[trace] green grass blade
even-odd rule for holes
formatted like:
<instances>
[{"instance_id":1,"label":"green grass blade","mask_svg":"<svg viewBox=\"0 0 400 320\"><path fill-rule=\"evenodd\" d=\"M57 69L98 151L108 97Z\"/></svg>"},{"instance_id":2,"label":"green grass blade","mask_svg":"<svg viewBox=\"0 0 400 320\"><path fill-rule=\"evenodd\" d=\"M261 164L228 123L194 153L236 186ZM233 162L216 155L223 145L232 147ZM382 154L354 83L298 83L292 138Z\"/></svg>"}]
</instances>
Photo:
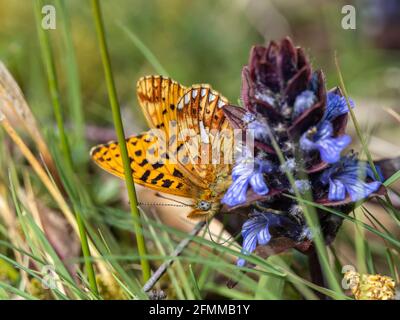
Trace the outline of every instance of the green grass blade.
<instances>
[{"instance_id":1,"label":"green grass blade","mask_svg":"<svg viewBox=\"0 0 400 320\"><path fill-rule=\"evenodd\" d=\"M103 21L99 0L92 0L93 17L95 22L98 39L100 47L100 51L107 85L108 93L113 116L114 124L120 148L124 171L126 184L130 205L136 237L139 254L143 257L141 261L143 281L146 282L150 277L150 266L148 262L145 258L146 252L145 242L139 218L140 214L137 205L137 199L130 161L125 141L125 137L118 99L113 77L112 69L107 46Z\"/></svg>"},{"instance_id":2,"label":"green grass blade","mask_svg":"<svg viewBox=\"0 0 400 320\"><path fill-rule=\"evenodd\" d=\"M140 38L125 26L119 23L118 25L121 29L128 37L134 44L144 56L153 67L157 73L164 76L168 76L168 74L166 70L161 64L156 57L151 51L143 42Z\"/></svg>"},{"instance_id":3,"label":"green grass blade","mask_svg":"<svg viewBox=\"0 0 400 320\"><path fill-rule=\"evenodd\" d=\"M386 187L389 187L390 186L400 179L400 170L399 170L390 177L383 183Z\"/></svg>"},{"instance_id":4,"label":"green grass blade","mask_svg":"<svg viewBox=\"0 0 400 320\"><path fill-rule=\"evenodd\" d=\"M40 0L35 0L35 10L36 22L43 61L45 65L49 86L50 93L60 137L61 147L65 162L65 163L72 172L74 167L71 152L65 131L61 105L59 93L56 73L53 55L48 32L42 28L41 23L42 16L40 11L44 3ZM84 224L81 215L79 211L75 211L76 219L78 225L82 248L85 259L85 265L92 291L96 294L98 294L97 284L95 278L94 268L90 260L90 252Z\"/></svg>"},{"instance_id":5,"label":"green grass blade","mask_svg":"<svg viewBox=\"0 0 400 320\"><path fill-rule=\"evenodd\" d=\"M58 0L56 1L57 11L61 27L62 39L65 48L63 57L65 62L65 69L67 77L66 76L68 91L68 97L71 120L74 126L74 129L72 133L75 137L74 142L75 140L77 150L76 155L83 155L79 162L82 163L82 161L87 159L87 156L83 157L87 149L86 145L85 124L85 119L82 105L82 101L80 87L80 81L72 36L72 31L70 23L70 19L65 1ZM82 165L78 168L82 169Z\"/></svg>"},{"instance_id":6,"label":"green grass blade","mask_svg":"<svg viewBox=\"0 0 400 320\"><path fill-rule=\"evenodd\" d=\"M202 300L201 293L195 275L193 271L192 266L193 265L189 264L189 272L190 278L192 281L195 297L198 300Z\"/></svg>"}]
</instances>

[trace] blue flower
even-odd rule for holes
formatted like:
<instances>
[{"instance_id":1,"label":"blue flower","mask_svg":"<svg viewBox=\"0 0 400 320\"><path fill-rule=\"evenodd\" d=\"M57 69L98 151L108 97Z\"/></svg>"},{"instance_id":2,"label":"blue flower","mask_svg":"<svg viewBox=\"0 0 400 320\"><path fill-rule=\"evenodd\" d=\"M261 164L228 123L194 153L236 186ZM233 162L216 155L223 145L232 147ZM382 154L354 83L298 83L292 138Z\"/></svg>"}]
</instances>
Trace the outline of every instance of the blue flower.
<instances>
[{"instance_id":1,"label":"blue flower","mask_svg":"<svg viewBox=\"0 0 400 320\"><path fill-rule=\"evenodd\" d=\"M365 182L365 178L370 178L371 180L375 180L373 172L370 166L364 162L358 160L352 156L346 156L341 159L341 161L326 169L320 176L320 180L323 185L329 185L328 199L331 201L340 201L346 199L346 192L350 195L351 200L354 202L358 201L367 197L372 193L378 190L381 185L381 182L375 181L369 183Z\"/></svg>"},{"instance_id":2,"label":"blue flower","mask_svg":"<svg viewBox=\"0 0 400 320\"><path fill-rule=\"evenodd\" d=\"M327 106L323 120L331 121L338 117L339 116L348 113L349 111L347 103L346 98L337 94L333 92L329 92L327 95ZM350 106L354 109L354 103L352 99L349 99Z\"/></svg>"},{"instance_id":3,"label":"blue flower","mask_svg":"<svg viewBox=\"0 0 400 320\"><path fill-rule=\"evenodd\" d=\"M260 212L255 210L246 222L242 225L242 234L243 240L241 253L245 255L249 255L255 250L257 246L263 246L268 245L272 237L270 232L270 228L277 228L275 227L285 228L286 232L285 236L290 238L297 242L300 242L306 239L311 239L311 233L309 229L306 225L301 225L294 223L284 215L280 215L269 212ZM245 264L246 260L240 257L237 261L237 265L242 268Z\"/></svg>"},{"instance_id":4,"label":"blue flower","mask_svg":"<svg viewBox=\"0 0 400 320\"><path fill-rule=\"evenodd\" d=\"M296 162L294 158L288 158L290 159L286 159L286 161L279 166L279 170L283 173L289 172L293 172L296 168Z\"/></svg>"},{"instance_id":5,"label":"blue flower","mask_svg":"<svg viewBox=\"0 0 400 320\"><path fill-rule=\"evenodd\" d=\"M279 217L275 215L266 213L261 213L256 211L242 226L242 235L243 239L242 250L241 252L246 255L249 255L256 249L257 245L267 245L271 239L271 235L269 231L269 226L279 224ZM245 265L245 259L239 258L236 264L241 267Z\"/></svg>"},{"instance_id":6,"label":"blue flower","mask_svg":"<svg viewBox=\"0 0 400 320\"><path fill-rule=\"evenodd\" d=\"M306 180L295 180L295 185L298 191L302 194L303 194L310 190L311 189L311 185L310 181Z\"/></svg>"},{"instance_id":7,"label":"blue flower","mask_svg":"<svg viewBox=\"0 0 400 320\"><path fill-rule=\"evenodd\" d=\"M226 192L221 202L230 206L234 206L246 202L246 194L249 187L253 188L253 191L260 195L265 195L270 191L264 180L263 174L272 172L273 168L271 163L269 161L258 158L254 158L247 156L246 157L239 159L232 171L232 178L233 182Z\"/></svg>"},{"instance_id":8,"label":"blue flower","mask_svg":"<svg viewBox=\"0 0 400 320\"><path fill-rule=\"evenodd\" d=\"M268 139L270 130L268 125L264 119L257 119L255 115L249 112L246 112L242 118L243 122L248 126L246 128L251 131L254 136L257 140L263 141L267 141Z\"/></svg>"},{"instance_id":9,"label":"blue flower","mask_svg":"<svg viewBox=\"0 0 400 320\"><path fill-rule=\"evenodd\" d=\"M309 90L306 90L299 94L296 98L294 105L293 117L295 118L302 114L305 111L313 106L316 101L316 98L315 93Z\"/></svg>"},{"instance_id":10,"label":"blue flower","mask_svg":"<svg viewBox=\"0 0 400 320\"><path fill-rule=\"evenodd\" d=\"M301 149L307 151L318 150L320 154L322 160L328 163L335 163L340 159L340 155L341 151L349 145L351 141L351 137L347 135L343 135L339 137L333 138L333 128L332 124L328 121L324 121L315 127L313 127L303 134L300 140L300 145Z\"/></svg>"}]
</instances>

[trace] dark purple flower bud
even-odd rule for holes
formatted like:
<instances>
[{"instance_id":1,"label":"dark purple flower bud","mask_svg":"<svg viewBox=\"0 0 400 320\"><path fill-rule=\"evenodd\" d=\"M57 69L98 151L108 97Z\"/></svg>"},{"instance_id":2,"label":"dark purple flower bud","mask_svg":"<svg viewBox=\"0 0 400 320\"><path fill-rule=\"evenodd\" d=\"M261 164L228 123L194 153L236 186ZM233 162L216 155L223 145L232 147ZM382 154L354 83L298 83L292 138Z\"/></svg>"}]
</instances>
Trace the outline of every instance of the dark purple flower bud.
<instances>
[{"instance_id":1,"label":"dark purple flower bud","mask_svg":"<svg viewBox=\"0 0 400 320\"><path fill-rule=\"evenodd\" d=\"M308 250L311 240L302 209L297 201L284 198L283 193L293 193L295 188L302 194L307 193L311 194L315 202L328 206L333 206L347 214L354 206L354 202L375 195L383 194L385 190L381 182L375 180L370 167L352 155L342 157L342 152L351 142L350 136L345 134L349 110L348 104L338 88L326 92L324 74L320 71L313 71L303 49L294 47L290 39L286 38L279 42L271 42L267 47L259 46L252 47L248 65L242 69L242 86L241 97L244 108L229 105L223 107L223 111L233 127L237 129L252 130L255 138L253 158L247 156L236 161L232 171L232 182L222 199L223 209L227 212L238 212L250 214L256 207L258 211L243 224L243 253L248 254L255 250L259 254L262 246L274 247L279 253L292 247L303 251ZM343 219L325 211L317 209L322 234L327 244L333 241ZM400 161L395 162L384 160L377 169L380 173L381 167L386 179L389 172L396 172L400 166ZM289 183L288 172L294 179L295 187ZM350 107L354 108L354 102L349 98ZM237 264L244 265L245 260L240 259ZM281 150L276 151L277 145Z\"/></svg>"}]
</instances>

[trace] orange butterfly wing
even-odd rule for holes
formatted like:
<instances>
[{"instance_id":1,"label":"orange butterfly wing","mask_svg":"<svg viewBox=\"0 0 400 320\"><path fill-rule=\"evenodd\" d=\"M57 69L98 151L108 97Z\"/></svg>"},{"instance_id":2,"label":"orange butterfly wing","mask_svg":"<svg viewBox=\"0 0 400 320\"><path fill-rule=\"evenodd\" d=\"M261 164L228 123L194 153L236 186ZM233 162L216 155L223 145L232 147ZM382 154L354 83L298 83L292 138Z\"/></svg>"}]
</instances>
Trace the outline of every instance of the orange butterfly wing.
<instances>
[{"instance_id":1,"label":"orange butterfly wing","mask_svg":"<svg viewBox=\"0 0 400 320\"><path fill-rule=\"evenodd\" d=\"M158 149L157 138L146 132L146 133L126 139L127 148L134 179L135 183L145 186L158 191L185 197L191 197L193 192L187 180L176 166L171 165L167 166L157 159L161 159L165 161L165 159ZM120 153L120 148L117 142L112 141L106 144L98 145L91 150L91 157L95 163L108 172L124 179L124 172L123 165Z\"/></svg>"},{"instance_id":2,"label":"orange butterfly wing","mask_svg":"<svg viewBox=\"0 0 400 320\"><path fill-rule=\"evenodd\" d=\"M170 135L169 128L169 124L176 121L176 112L178 100L183 94L186 88L175 81L167 77L150 75L152 76L141 77L137 83L137 94L138 100L150 128L165 130L166 138L169 139Z\"/></svg>"},{"instance_id":3,"label":"orange butterfly wing","mask_svg":"<svg viewBox=\"0 0 400 320\"><path fill-rule=\"evenodd\" d=\"M196 184L205 189L209 188L210 184L215 182L217 174L230 171L230 159L233 148L233 130L230 125L223 112L222 107L228 103L228 100L209 86L210 85L195 85L187 89L179 101L177 111L177 124L180 135L180 141L183 141L183 147L178 153L178 160L181 164L180 169Z\"/></svg>"},{"instance_id":4,"label":"orange butterfly wing","mask_svg":"<svg viewBox=\"0 0 400 320\"><path fill-rule=\"evenodd\" d=\"M166 135L162 137L155 137L150 131L137 136L130 137L126 141L135 183L145 186L158 191L185 197L193 197L199 193L199 189L208 190L211 183L215 182L216 173L220 171L226 172L230 170L230 165L218 164L214 165L210 162L202 163L204 156L199 151L198 146L202 145L211 151L212 147L221 143L221 139L217 140L210 130L232 130L220 107L228 103L227 99L207 85L196 85L187 89L172 79L160 76L147 76L140 79L137 84L137 93L139 102L150 128L159 130ZM91 152L92 159L103 169L123 179L124 173L120 150L117 142L110 142L93 148ZM193 131L192 145L180 138L178 132L182 132L188 129ZM173 139L177 148L173 154L168 151L166 142L170 143ZM231 143L230 138L226 138L228 145ZM170 156L174 158L177 162L170 161Z\"/></svg>"}]
</instances>

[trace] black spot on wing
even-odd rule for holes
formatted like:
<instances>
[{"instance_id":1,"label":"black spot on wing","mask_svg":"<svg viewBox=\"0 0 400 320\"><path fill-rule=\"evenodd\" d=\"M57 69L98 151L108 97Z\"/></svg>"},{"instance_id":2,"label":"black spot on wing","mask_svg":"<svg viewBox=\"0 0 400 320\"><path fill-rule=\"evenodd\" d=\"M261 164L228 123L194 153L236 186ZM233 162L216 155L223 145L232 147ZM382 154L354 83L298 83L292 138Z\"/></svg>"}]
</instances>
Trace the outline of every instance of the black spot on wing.
<instances>
[{"instance_id":1,"label":"black spot on wing","mask_svg":"<svg viewBox=\"0 0 400 320\"><path fill-rule=\"evenodd\" d=\"M164 166L164 164L158 162L153 164L152 165L154 169L157 169Z\"/></svg>"},{"instance_id":2,"label":"black spot on wing","mask_svg":"<svg viewBox=\"0 0 400 320\"><path fill-rule=\"evenodd\" d=\"M150 170L146 170L142 176L140 178L141 181L146 182L147 182L148 177L149 177L151 172Z\"/></svg>"},{"instance_id":3,"label":"black spot on wing","mask_svg":"<svg viewBox=\"0 0 400 320\"><path fill-rule=\"evenodd\" d=\"M161 180L163 181L162 186L162 187L169 188L173 183L173 181L169 179L164 179L166 180Z\"/></svg>"},{"instance_id":4,"label":"black spot on wing","mask_svg":"<svg viewBox=\"0 0 400 320\"><path fill-rule=\"evenodd\" d=\"M173 176L181 178L183 177L183 175L180 171L175 168L174 168L173 172Z\"/></svg>"},{"instance_id":5,"label":"black spot on wing","mask_svg":"<svg viewBox=\"0 0 400 320\"><path fill-rule=\"evenodd\" d=\"M155 184L161 179L165 176L164 175L163 173L159 173L156 177L151 180L151 184Z\"/></svg>"}]
</instances>

